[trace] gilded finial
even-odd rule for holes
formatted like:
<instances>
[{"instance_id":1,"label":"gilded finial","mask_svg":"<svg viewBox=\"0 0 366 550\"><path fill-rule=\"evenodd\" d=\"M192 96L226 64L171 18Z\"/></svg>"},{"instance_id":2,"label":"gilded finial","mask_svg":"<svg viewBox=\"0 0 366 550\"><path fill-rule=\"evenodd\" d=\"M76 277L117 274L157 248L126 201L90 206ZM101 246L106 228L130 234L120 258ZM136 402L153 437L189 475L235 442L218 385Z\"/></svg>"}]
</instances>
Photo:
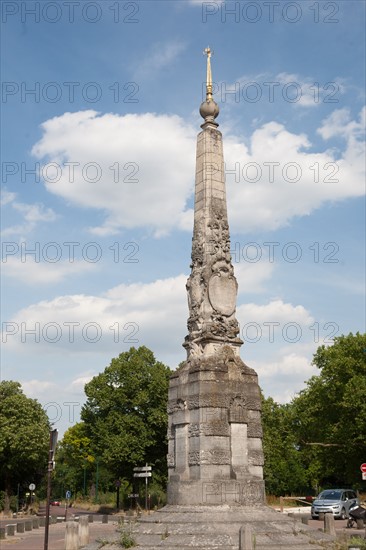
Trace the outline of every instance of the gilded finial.
<instances>
[{"instance_id":1,"label":"gilded finial","mask_svg":"<svg viewBox=\"0 0 366 550\"><path fill-rule=\"evenodd\" d=\"M204 129L208 126L212 128L217 128L218 124L215 120L219 113L219 107L213 98L213 85L212 80L211 61L211 57L213 52L208 46L203 52L204 55L207 55L207 63L206 86L206 100L201 104L200 109L200 113L202 117L206 121L200 126Z\"/></svg>"},{"instance_id":2,"label":"gilded finial","mask_svg":"<svg viewBox=\"0 0 366 550\"><path fill-rule=\"evenodd\" d=\"M207 66L206 87L206 101L208 101L212 100L212 80L211 61L211 57L213 53L210 48L209 46L204 50L203 54L207 55Z\"/></svg>"}]
</instances>

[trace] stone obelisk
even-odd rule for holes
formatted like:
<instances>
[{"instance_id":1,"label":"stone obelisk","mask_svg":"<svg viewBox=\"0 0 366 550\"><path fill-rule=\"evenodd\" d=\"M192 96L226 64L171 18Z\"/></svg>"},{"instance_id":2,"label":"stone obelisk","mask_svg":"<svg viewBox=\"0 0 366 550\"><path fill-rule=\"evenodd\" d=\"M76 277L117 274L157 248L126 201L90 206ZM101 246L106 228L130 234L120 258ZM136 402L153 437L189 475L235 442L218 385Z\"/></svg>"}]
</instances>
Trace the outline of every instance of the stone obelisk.
<instances>
[{"instance_id":1,"label":"stone obelisk","mask_svg":"<svg viewBox=\"0 0 366 550\"><path fill-rule=\"evenodd\" d=\"M169 393L168 505L242 505L264 504L263 462L260 393L256 373L241 360L239 352L242 341L238 336L239 328L236 316L237 283L231 259L226 197L222 136L216 121L220 109L212 96L211 50L207 48L206 100L200 105L200 114L204 120L197 141L194 219L191 272L187 285L189 310L188 333L183 344L187 352L187 359L171 377Z\"/></svg>"}]
</instances>

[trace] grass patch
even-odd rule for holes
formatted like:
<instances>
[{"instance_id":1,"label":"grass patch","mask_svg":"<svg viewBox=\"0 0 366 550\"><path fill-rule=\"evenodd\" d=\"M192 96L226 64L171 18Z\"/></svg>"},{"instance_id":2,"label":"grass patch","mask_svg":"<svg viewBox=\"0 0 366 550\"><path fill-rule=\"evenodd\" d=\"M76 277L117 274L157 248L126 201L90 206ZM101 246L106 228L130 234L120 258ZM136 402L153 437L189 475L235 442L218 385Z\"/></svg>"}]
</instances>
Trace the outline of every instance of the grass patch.
<instances>
[{"instance_id":1,"label":"grass patch","mask_svg":"<svg viewBox=\"0 0 366 550\"><path fill-rule=\"evenodd\" d=\"M120 532L120 538L119 543L122 547L123 548L131 548L135 546L136 546L136 542L134 538L131 533L124 529L123 528Z\"/></svg>"}]
</instances>

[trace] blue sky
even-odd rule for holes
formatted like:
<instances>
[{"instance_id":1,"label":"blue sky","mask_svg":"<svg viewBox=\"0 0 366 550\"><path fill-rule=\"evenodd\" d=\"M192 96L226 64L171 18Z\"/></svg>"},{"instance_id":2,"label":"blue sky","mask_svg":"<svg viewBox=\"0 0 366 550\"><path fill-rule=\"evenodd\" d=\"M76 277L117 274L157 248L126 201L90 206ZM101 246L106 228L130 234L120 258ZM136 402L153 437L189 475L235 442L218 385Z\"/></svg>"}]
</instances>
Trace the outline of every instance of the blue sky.
<instances>
[{"instance_id":1,"label":"blue sky","mask_svg":"<svg viewBox=\"0 0 366 550\"><path fill-rule=\"evenodd\" d=\"M40 400L61 432L77 420L84 398L83 385L129 346L145 345L173 369L185 358L183 344L188 313L185 286L190 261L196 137L202 121L198 113L205 75L204 49L208 44L215 51L212 60L215 97L220 106L219 124L223 134L229 217L234 268L239 285L237 314L245 344L240 353L245 362L257 370L262 391L282 403L290 400L316 371L311 365L311 357L321 343L331 344L333 336L364 330L364 232L365 224L364 177L365 3L361 1L234 2L168 1L124 1L82 2L2 1L2 379L20 380L27 395Z\"/></svg>"}]
</instances>

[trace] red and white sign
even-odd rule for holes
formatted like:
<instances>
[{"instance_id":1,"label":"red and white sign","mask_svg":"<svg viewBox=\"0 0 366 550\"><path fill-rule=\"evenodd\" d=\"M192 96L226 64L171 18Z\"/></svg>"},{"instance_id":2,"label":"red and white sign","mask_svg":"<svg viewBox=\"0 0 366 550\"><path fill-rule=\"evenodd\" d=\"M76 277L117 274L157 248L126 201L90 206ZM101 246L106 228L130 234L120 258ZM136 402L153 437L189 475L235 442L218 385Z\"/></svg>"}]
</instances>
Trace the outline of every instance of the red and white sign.
<instances>
[{"instance_id":1,"label":"red and white sign","mask_svg":"<svg viewBox=\"0 0 366 550\"><path fill-rule=\"evenodd\" d=\"M361 472L366 473L366 463L362 463L364 464L361 464L360 468Z\"/></svg>"},{"instance_id":2,"label":"red and white sign","mask_svg":"<svg viewBox=\"0 0 366 550\"><path fill-rule=\"evenodd\" d=\"M362 475L362 480L366 481L366 472L363 472Z\"/></svg>"}]
</instances>

